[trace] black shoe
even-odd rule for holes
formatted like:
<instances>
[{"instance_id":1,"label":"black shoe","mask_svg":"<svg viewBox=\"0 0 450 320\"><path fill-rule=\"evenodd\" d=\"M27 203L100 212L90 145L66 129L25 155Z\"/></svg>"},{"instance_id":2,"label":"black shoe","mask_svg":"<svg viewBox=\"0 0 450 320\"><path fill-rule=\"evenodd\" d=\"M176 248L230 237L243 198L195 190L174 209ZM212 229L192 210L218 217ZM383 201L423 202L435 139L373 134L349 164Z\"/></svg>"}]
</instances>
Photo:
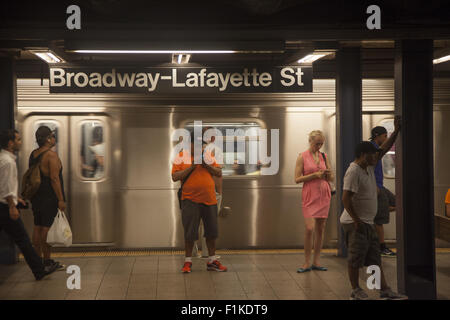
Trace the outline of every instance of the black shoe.
<instances>
[{"instance_id":1,"label":"black shoe","mask_svg":"<svg viewBox=\"0 0 450 320\"><path fill-rule=\"evenodd\" d=\"M383 247L385 248L381 249L381 255L385 257L395 257L396 255L395 253L388 248L387 247Z\"/></svg>"},{"instance_id":2,"label":"black shoe","mask_svg":"<svg viewBox=\"0 0 450 320\"><path fill-rule=\"evenodd\" d=\"M58 271L62 271L66 269L66 266L62 264L61 264L57 261L52 260L54 259L47 259L49 260L45 260L44 263L45 266L55 265L56 270Z\"/></svg>"},{"instance_id":3,"label":"black shoe","mask_svg":"<svg viewBox=\"0 0 450 320\"><path fill-rule=\"evenodd\" d=\"M50 265L44 266L43 272L36 275L35 274L35 279L38 281L42 279L46 276L56 271L57 270L57 266L56 264L52 264Z\"/></svg>"}]
</instances>

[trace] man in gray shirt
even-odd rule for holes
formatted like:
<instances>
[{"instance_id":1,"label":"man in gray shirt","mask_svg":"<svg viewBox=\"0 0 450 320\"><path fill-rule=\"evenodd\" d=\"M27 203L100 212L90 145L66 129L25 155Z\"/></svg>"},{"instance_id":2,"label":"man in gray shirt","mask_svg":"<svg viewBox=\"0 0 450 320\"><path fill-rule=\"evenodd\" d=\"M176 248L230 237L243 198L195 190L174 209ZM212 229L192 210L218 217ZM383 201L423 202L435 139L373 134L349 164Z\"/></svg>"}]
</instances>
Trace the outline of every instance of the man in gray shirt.
<instances>
[{"instance_id":1,"label":"man in gray shirt","mask_svg":"<svg viewBox=\"0 0 450 320\"><path fill-rule=\"evenodd\" d=\"M361 300L368 299L368 295L359 286L359 268L372 265L379 266L380 270L380 281L381 287L380 298L385 299L406 299L407 297L392 291L386 282L381 265L381 255L378 237L374 225L374 221L377 211L377 189L374 171L374 167L379 159L391 148L400 129L400 117L396 117L395 122L395 132L382 144L380 149L377 149L371 142L365 141L358 144L355 151L355 161L351 163L344 177L343 198L344 210L340 218L340 221L344 230L346 244L348 249L348 269L349 277L352 287L351 299Z\"/></svg>"}]
</instances>

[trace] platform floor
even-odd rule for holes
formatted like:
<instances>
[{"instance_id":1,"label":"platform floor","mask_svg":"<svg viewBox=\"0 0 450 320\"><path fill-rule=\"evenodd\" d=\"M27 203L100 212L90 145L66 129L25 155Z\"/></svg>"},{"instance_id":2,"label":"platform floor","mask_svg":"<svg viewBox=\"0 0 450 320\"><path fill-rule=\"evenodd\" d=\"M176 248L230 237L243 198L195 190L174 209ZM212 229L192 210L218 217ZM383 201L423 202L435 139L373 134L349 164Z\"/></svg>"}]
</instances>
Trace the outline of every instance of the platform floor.
<instances>
[{"instance_id":1,"label":"platform floor","mask_svg":"<svg viewBox=\"0 0 450 320\"><path fill-rule=\"evenodd\" d=\"M160 254L141 256L125 256L101 257L97 256L69 257L60 256L57 260L67 265L78 265L81 270L81 289L68 290L66 283L69 276L65 271L58 271L40 281L35 281L23 258L18 264L8 266L0 265L0 299L123 299L200 299L204 300L213 299L256 299L260 300L285 299L289 300L308 299L349 299L350 287L346 271L346 259L337 257L333 252L322 253L322 264L330 269L326 272L314 271L302 274L295 273L303 260L303 254L299 249L298 253L262 253L254 252L241 254L231 253L221 254L221 262L228 267L228 272L224 273L206 271L206 259L194 258L192 271L189 275L180 273L184 257L180 254ZM450 255L448 251L436 253L438 299L450 299ZM383 258L383 265L389 285L396 290L396 258ZM361 268L360 276L361 280L360 284L364 289L367 276ZM365 290L373 300L378 298L376 291Z\"/></svg>"}]
</instances>

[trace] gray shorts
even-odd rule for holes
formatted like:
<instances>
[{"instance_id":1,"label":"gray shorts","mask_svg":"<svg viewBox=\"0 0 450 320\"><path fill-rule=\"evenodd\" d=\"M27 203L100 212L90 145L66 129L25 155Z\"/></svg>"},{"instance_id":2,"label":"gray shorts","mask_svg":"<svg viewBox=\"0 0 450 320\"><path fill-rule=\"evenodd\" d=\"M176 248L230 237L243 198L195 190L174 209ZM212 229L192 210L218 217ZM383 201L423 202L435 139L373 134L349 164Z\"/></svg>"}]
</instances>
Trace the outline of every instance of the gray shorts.
<instances>
[{"instance_id":1,"label":"gray shorts","mask_svg":"<svg viewBox=\"0 0 450 320\"><path fill-rule=\"evenodd\" d=\"M198 234L200 219L203 221L204 231L204 237L208 239L216 239L218 236L218 226L217 215L218 217L217 205L207 205L193 202L187 199L182 200L182 222L184 229L184 234L185 240L190 241L194 241L198 240Z\"/></svg>"},{"instance_id":2,"label":"gray shorts","mask_svg":"<svg viewBox=\"0 0 450 320\"><path fill-rule=\"evenodd\" d=\"M378 195L378 204L377 213L374 219L374 223L378 225L388 224L390 219L390 215L389 206L395 206L395 196L391 191L386 188L382 187L384 188L380 188L380 191Z\"/></svg>"},{"instance_id":3,"label":"gray shorts","mask_svg":"<svg viewBox=\"0 0 450 320\"><path fill-rule=\"evenodd\" d=\"M349 224L342 224L344 232L346 245L348 249L348 263L354 268L360 268L364 266L376 265L381 266L381 256L379 240L374 225L363 223L360 224L357 230L355 228L355 223Z\"/></svg>"}]
</instances>

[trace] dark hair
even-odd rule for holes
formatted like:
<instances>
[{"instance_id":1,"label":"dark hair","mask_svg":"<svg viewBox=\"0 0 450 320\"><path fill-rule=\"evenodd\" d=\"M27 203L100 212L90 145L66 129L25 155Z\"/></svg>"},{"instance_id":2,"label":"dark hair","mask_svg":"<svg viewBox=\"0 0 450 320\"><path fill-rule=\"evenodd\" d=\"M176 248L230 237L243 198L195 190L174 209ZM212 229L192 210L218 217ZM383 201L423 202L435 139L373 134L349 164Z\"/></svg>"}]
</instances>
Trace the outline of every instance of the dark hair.
<instances>
[{"instance_id":1,"label":"dark hair","mask_svg":"<svg viewBox=\"0 0 450 320\"><path fill-rule=\"evenodd\" d=\"M40 147L44 146L47 140L50 136L52 133L51 129L49 127L45 126L40 126L37 130L35 134L36 140L38 144L39 148Z\"/></svg>"},{"instance_id":2,"label":"dark hair","mask_svg":"<svg viewBox=\"0 0 450 320\"><path fill-rule=\"evenodd\" d=\"M362 141L356 145L355 152L355 156L356 158L360 158L362 154L372 153L376 153L381 151L381 149L377 148L372 142L366 141Z\"/></svg>"},{"instance_id":3,"label":"dark hair","mask_svg":"<svg viewBox=\"0 0 450 320\"><path fill-rule=\"evenodd\" d=\"M15 135L19 133L17 130L13 129L5 129L7 130L2 130L0 133L0 148L2 149L6 149L8 146L9 141L15 141Z\"/></svg>"}]
</instances>

